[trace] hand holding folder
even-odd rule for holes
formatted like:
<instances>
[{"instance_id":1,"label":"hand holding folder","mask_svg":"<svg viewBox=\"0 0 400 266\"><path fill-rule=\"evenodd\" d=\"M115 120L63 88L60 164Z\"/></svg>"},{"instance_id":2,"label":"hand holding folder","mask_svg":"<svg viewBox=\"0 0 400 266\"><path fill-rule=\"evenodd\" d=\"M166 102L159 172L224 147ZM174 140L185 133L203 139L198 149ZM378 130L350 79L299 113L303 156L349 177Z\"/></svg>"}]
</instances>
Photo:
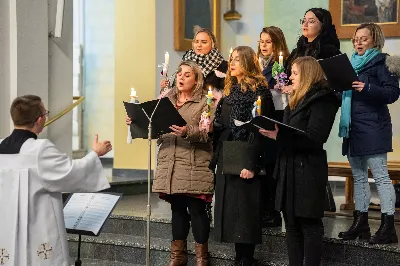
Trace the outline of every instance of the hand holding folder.
<instances>
[{"instance_id":1,"label":"hand holding folder","mask_svg":"<svg viewBox=\"0 0 400 266\"><path fill-rule=\"evenodd\" d=\"M344 53L330 58L317 60L318 61L324 72L330 87L336 91L344 91L352 89L352 83L359 80L356 73L351 64L346 54Z\"/></svg>"},{"instance_id":2,"label":"hand holding folder","mask_svg":"<svg viewBox=\"0 0 400 266\"><path fill-rule=\"evenodd\" d=\"M148 128L151 117L152 133L152 138L158 138L160 135L172 132L173 131L169 128L173 125L180 126L185 126L187 123L182 117L167 97L162 99L149 101L139 104L124 102L125 109L128 115L132 119L131 128L131 132L132 138L141 138L146 139L148 136Z\"/></svg>"},{"instance_id":3,"label":"hand holding folder","mask_svg":"<svg viewBox=\"0 0 400 266\"><path fill-rule=\"evenodd\" d=\"M258 133L259 129L270 130L275 130L275 124L277 124L280 129L285 129L298 131L304 133L306 133L304 131L293 127L273 119L265 116L257 116L252 119L252 120L245 122L240 121L238 120L234 120L234 122L236 126L240 126L249 131L254 133Z\"/></svg>"}]
</instances>

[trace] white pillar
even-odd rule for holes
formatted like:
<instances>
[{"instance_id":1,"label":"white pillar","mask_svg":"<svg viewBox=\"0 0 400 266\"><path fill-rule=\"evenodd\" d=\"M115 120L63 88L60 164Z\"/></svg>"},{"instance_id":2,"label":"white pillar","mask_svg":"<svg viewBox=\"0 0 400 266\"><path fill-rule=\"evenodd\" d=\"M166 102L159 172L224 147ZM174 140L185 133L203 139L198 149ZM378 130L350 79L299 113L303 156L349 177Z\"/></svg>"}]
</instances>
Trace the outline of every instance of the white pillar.
<instances>
[{"instance_id":1,"label":"white pillar","mask_svg":"<svg viewBox=\"0 0 400 266\"><path fill-rule=\"evenodd\" d=\"M1 34L0 43L0 139L10 134L12 127L9 110L12 100L19 96L27 94L34 94L40 96L53 116L72 103L72 1L67 1L65 6L63 34L66 35L54 41L48 38L49 32L54 30L57 1L53 0L43 1L11 0L0 0L0 30ZM62 151L71 154L72 150L72 116L69 114L50 126L40 137L46 137L53 141Z\"/></svg>"}]
</instances>

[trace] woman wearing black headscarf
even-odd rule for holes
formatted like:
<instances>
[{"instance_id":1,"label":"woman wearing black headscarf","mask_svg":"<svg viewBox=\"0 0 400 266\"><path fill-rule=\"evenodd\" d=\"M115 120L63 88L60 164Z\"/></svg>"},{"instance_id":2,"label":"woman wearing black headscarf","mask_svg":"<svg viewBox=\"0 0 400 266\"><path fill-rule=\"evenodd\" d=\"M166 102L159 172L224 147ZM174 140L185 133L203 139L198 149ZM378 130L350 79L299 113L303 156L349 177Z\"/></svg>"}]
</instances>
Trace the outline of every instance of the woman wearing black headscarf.
<instances>
[{"instance_id":1,"label":"woman wearing black headscarf","mask_svg":"<svg viewBox=\"0 0 400 266\"><path fill-rule=\"evenodd\" d=\"M330 12L322 8L311 8L305 12L304 18L300 20L302 27L302 34L297 43L297 47L292 51L285 64L285 72L289 78L290 77L292 64L297 57L310 56L316 59L325 59L341 54L340 50L340 44L335 27L332 23L332 17ZM329 183L327 183L326 191L327 191L325 199L325 211L336 211L336 207L330 187ZM282 92L292 94L292 85L283 87Z\"/></svg>"},{"instance_id":2,"label":"woman wearing black headscarf","mask_svg":"<svg viewBox=\"0 0 400 266\"><path fill-rule=\"evenodd\" d=\"M329 11L322 8L311 8L305 12L304 18L300 20L302 27L302 34L297 43L297 47L292 51L285 64L286 73L289 77L291 74L291 67L292 63L296 58L304 56L311 56L317 59L325 59L340 54L340 43L336 33L335 27L332 23L332 17ZM291 92L291 86L287 86L285 91Z\"/></svg>"}]
</instances>

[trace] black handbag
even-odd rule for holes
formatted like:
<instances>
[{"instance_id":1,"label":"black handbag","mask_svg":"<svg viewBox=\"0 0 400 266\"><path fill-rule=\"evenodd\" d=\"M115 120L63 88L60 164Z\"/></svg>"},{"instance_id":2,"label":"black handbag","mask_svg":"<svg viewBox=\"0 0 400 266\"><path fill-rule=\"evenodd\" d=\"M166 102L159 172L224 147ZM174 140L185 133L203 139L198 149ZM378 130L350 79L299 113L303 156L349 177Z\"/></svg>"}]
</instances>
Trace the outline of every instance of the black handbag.
<instances>
[{"instance_id":1,"label":"black handbag","mask_svg":"<svg viewBox=\"0 0 400 266\"><path fill-rule=\"evenodd\" d=\"M239 141L224 141L222 147L222 174L235 175L239 175L243 169L253 170L259 165L260 151L260 146L255 143L251 142Z\"/></svg>"}]
</instances>

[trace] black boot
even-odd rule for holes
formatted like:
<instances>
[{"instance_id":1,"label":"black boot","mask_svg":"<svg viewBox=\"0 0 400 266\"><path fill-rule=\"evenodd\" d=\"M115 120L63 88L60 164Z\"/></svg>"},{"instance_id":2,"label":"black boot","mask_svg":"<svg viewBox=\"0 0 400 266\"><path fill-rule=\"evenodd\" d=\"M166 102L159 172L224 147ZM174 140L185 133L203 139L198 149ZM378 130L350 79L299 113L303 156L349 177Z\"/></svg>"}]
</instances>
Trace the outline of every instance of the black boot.
<instances>
[{"instance_id":1,"label":"black boot","mask_svg":"<svg viewBox=\"0 0 400 266\"><path fill-rule=\"evenodd\" d=\"M380 227L376 233L370 240L370 244L381 244L398 243L398 240L395 227L394 224L394 215L387 215L386 213L382 213L381 216L381 223Z\"/></svg>"},{"instance_id":2,"label":"black boot","mask_svg":"<svg viewBox=\"0 0 400 266\"><path fill-rule=\"evenodd\" d=\"M282 220L280 212L274 211L270 213L265 215L262 219L262 227L281 227L282 225Z\"/></svg>"},{"instance_id":3,"label":"black boot","mask_svg":"<svg viewBox=\"0 0 400 266\"><path fill-rule=\"evenodd\" d=\"M341 238L345 240L353 240L359 237L360 239L369 240L371 236L370 229L368 222L368 212L353 211L353 216L354 218L353 223L349 229L347 231L339 233L339 238Z\"/></svg>"}]
</instances>

